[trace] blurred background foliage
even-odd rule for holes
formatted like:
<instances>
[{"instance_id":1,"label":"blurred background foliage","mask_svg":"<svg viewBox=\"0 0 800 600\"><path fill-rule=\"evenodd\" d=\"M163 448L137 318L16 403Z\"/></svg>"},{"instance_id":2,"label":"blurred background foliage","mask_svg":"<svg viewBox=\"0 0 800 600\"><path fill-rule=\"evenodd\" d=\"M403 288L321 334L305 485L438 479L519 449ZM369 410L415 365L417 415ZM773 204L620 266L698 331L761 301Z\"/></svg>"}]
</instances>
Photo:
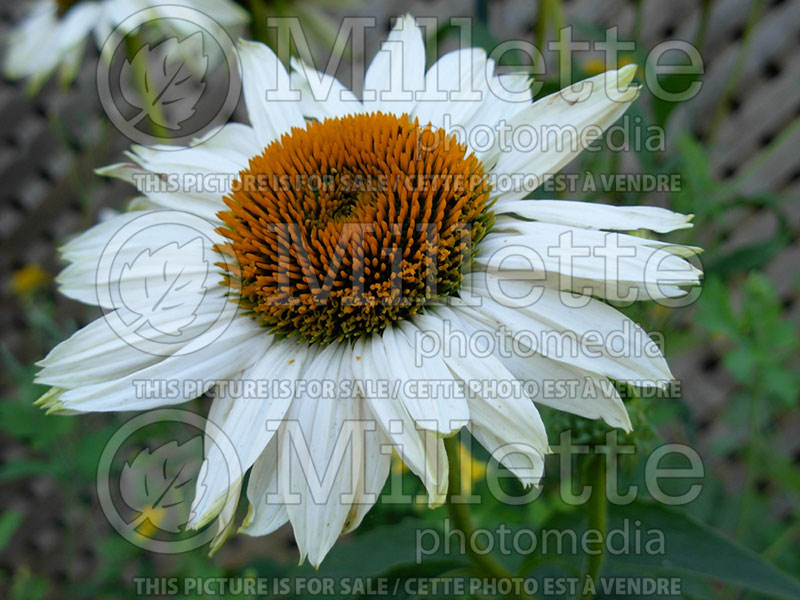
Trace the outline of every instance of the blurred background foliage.
<instances>
[{"instance_id":1,"label":"blurred background foliage","mask_svg":"<svg viewBox=\"0 0 800 600\"><path fill-rule=\"evenodd\" d=\"M800 379L796 300L800 291L796 186L752 186L748 169L736 173L713 163L720 136L746 91L738 87L757 26L783 3L743 2L747 9L727 71L726 85L704 112L681 116L678 104L657 99L644 87L625 127L646 131L657 124L667 130L667 149L612 152L601 141L568 168L582 183L589 174L644 173L680 176L680 189L669 192L597 191L536 191L535 196L635 204L660 204L695 216L694 229L676 233L669 240L703 247L704 287L698 301L688 307L669 309L650 303L623 308L649 331L661 331L676 377L695 372L711 387L721 386L718 404L703 412L696 409L706 401L704 387L687 379L676 398L647 399L627 390L626 399L636 430L630 437L614 433L615 440L636 445L636 454L622 455L621 489L638 483L640 496L628 506L608 506L608 528L618 527L625 518L665 532L668 556L610 555L598 566L586 555L548 553L495 557L506 573L529 577L573 576L600 568L603 575L680 576L685 597L752 598L800 597L800 557L798 448ZM17 263L6 281L18 327L25 331L25 352L3 348L6 394L0 406L0 431L3 437L0 590L8 599L67 598L135 598L132 577L160 576L181 577L385 576L395 580L424 576L465 576L476 572L475 562L460 554L435 553L414 565L415 533L420 528L443 530L447 508L428 509L421 503L376 505L355 532L342 539L316 573L308 565L297 566L297 554L287 531L256 540L235 536L211 559L204 548L172 557L144 552L115 533L101 515L94 484L99 456L112 434L130 415L92 415L79 418L47 416L32 404L45 390L31 383L36 368L30 363L93 316L88 309L60 310L50 262ZM502 470L481 448L461 439L474 453L460 452L470 488L483 500L471 508L474 528L584 529L588 511L563 503L557 491L574 481L559 481L558 463L550 462L537 500L516 506L497 502L487 490L486 472ZM698 448L706 468L701 495L690 505L672 509L649 501L642 468L649 452L670 440ZM300 15L321 47L330 47L338 26L332 2L255 2L244 3L257 17L252 36L275 43L258 24L265 15ZM571 17L558 0L536 2L529 36L540 48L562 24L571 24L587 39L602 39L603 25ZM543 409L553 445L569 429L576 444L601 444L609 430L603 425ZM796 150L796 115L758 149L750 171ZM703 51L716 26L713 0L702 1L681 33ZM472 42L490 50L498 43L491 18L500 3L479 2L467 5L477 18ZM72 188L85 227L108 202L103 190L77 179ZM650 2L626 3L633 20L628 29L633 40L648 28ZM407 493L421 493L421 485L396 462L392 470ZM595 455L577 455L573 479L589 479ZM598 72L596 61L575 59L574 81ZM161 443L182 437L180 428L166 424L152 434ZM751 235L732 245L730 240L767 218L771 224L764 235ZM428 35L445 47L458 32L445 25ZM558 88L558 70L548 68L539 97ZM621 57L621 62L643 64L648 44ZM674 75L668 86L684 90L697 76ZM527 493L514 480L504 480L504 491L515 497ZM368 15L370 8L352 0L346 10ZM45 498L49 507L33 515L26 507ZM677 479L673 484L679 494L697 481ZM63 131L58 114L47 116L52 130ZM793 104L800 100L800 76L794 76ZM187 408L204 414L208 404L200 399ZM96 160L99 151L86 157L96 166L110 161ZM675 36L675 30L659 32L664 40ZM773 267L788 252L795 258ZM96 142L113 135L100 130Z\"/></svg>"}]
</instances>

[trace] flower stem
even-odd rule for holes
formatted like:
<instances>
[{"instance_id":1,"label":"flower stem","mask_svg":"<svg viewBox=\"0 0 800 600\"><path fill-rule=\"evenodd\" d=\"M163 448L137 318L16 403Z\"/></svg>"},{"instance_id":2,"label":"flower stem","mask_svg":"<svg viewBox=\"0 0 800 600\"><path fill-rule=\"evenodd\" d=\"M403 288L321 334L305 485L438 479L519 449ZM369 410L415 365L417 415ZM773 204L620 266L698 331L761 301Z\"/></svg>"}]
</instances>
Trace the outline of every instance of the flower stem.
<instances>
[{"instance_id":1,"label":"flower stem","mask_svg":"<svg viewBox=\"0 0 800 600\"><path fill-rule=\"evenodd\" d=\"M166 122L154 90L148 88L144 83L147 79L147 64L143 61L133 60L138 52L144 47L145 43L138 35L130 34L125 37L125 46L133 73L134 84L141 99L146 107L132 122L134 124L146 116L150 116L150 124L151 134L155 137L168 139L167 133L160 124Z\"/></svg>"},{"instance_id":2,"label":"flower stem","mask_svg":"<svg viewBox=\"0 0 800 600\"><path fill-rule=\"evenodd\" d=\"M249 0L248 3L252 17L251 26L251 32L255 40L269 45L271 41L269 31L267 27L267 11L263 0Z\"/></svg>"},{"instance_id":3,"label":"flower stem","mask_svg":"<svg viewBox=\"0 0 800 600\"><path fill-rule=\"evenodd\" d=\"M461 476L460 452L458 435L454 435L444 439L449 465L447 510L455 528L463 532L467 554L471 562L486 575L498 579L513 579L514 575L509 570L490 554L482 554L475 551L470 542L475 531L468 505L464 503L451 501L453 496L460 494L462 485ZM527 600L534 600L531 596L520 594L520 598Z\"/></svg>"},{"instance_id":4,"label":"flower stem","mask_svg":"<svg viewBox=\"0 0 800 600\"><path fill-rule=\"evenodd\" d=\"M605 456L597 453L587 465L587 477L590 481L592 486L591 496L587 508L588 529L599 531L601 541L599 553L588 555L586 571L581 580L585 582L587 578L591 578L592 582L596 586L603 562L608 519L607 510L606 469ZM585 594L580 597L584 600L593 597L593 594Z\"/></svg>"}]
</instances>

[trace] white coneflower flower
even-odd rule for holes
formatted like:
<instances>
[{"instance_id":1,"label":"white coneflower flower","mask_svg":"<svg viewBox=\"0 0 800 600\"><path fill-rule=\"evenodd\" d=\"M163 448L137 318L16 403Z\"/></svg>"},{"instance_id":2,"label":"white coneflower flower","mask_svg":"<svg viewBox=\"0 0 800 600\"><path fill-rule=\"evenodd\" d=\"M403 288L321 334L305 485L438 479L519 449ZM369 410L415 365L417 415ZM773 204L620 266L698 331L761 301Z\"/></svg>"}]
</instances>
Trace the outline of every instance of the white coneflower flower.
<instances>
[{"instance_id":1,"label":"white coneflower flower","mask_svg":"<svg viewBox=\"0 0 800 600\"><path fill-rule=\"evenodd\" d=\"M242 472L251 469L246 492L251 508L240 531L261 536L290 521L302 556L317 566L341 534L358 526L387 478L392 447L423 481L432 506L444 501L447 490L447 461L442 439L465 426L490 453L506 447L500 460L528 485L539 481L549 444L535 402L628 429L631 423L611 380L657 386L672 379L662 353L635 323L599 298L620 299L620 289L639 292L639 298L669 298L683 295L680 285L698 284L700 273L684 259L694 250L616 231L647 230L665 232L689 226L688 217L655 207L617 207L561 201L524 200L525 190L492 185L504 176L529 175L541 181L564 165L624 112L637 95L633 66L606 73L533 103L527 75L497 75L482 49L465 49L445 55L426 74L423 38L413 18L404 17L396 25L366 73L365 91L378 90L373 99L360 101L333 78L297 64L291 77L266 45L240 41L245 100L251 125L231 124L192 147L181 149L134 147L127 162L100 170L138 185L150 209L128 213L95 227L62 248L69 265L58 279L66 296L104 307L109 313L55 348L42 362L38 381L53 386L42 403L59 412L142 410L192 399L195 390L165 398L135 394L135 381L205 379L214 398L210 417L235 445ZM179 324L182 334L212 327L222 305L237 303L239 312L211 344L176 343L167 357L139 351L117 336L108 319L127 309L96 290L109 284L97 257L120 246L112 237L138 218L158 223L162 213L166 222L139 235L141 246L123 247L125 265L163 245L182 281L169 304L198 307L200 290L184 278L204 272L209 261L188 243L169 243L169 226L207 224L225 285L206 283L216 305ZM192 525L201 526L220 514L218 544L230 527L243 478L230 479L223 455L212 448L207 454L194 499ZM520 151L501 143L460 143L453 134L504 125L556 131L560 141L547 151ZM430 351L418 344L446 328L460 336L499 335L515 352L498 347L488 353L468 343L453 351ZM233 175L224 191L148 189L146 179L221 174ZM243 385L225 394L219 381L292 381L291 394L257 398ZM593 337L592 348L568 354L534 340L548 333ZM119 288L141 286L147 277L164 280L163 263L153 259L151 268L121 269ZM489 380L541 383L524 395L473 384ZM428 397L412 385L428 381L453 387ZM335 392L321 395L310 392L304 381L333 382ZM565 239L579 250L568 262L555 259ZM544 392L552 381L581 381L552 395ZM610 268L603 256L614 245L625 250ZM363 434L346 436L347 423L365 423ZM322 500L309 481L328 481ZM330 90L327 99L318 101L312 88ZM301 92L300 101L287 101L291 86ZM298 451L295 425L308 444ZM641 333L636 342L612 333ZM390 393L370 383L388 380ZM284 100L270 101L266 90L283 95ZM465 394L452 393L463 383L471 384ZM658 275L666 270L674 274L666 284Z\"/></svg>"},{"instance_id":2,"label":"white coneflower flower","mask_svg":"<svg viewBox=\"0 0 800 600\"><path fill-rule=\"evenodd\" d=\"M149 9L151 19L168 18L175 6L186 6L203 13L223 26L231 28L246 24L249 20L249 14L230 0L204 0L188 2L184 0L37 0L19 24L6 34L3 71L5 76L11 79L28 79L31 90L37 90L59 67L61 81L66 84L71 82L79 70L87 38L92 34L99 49L111 35L113 30L134 14Z\"/></svg>"}]
</instances>

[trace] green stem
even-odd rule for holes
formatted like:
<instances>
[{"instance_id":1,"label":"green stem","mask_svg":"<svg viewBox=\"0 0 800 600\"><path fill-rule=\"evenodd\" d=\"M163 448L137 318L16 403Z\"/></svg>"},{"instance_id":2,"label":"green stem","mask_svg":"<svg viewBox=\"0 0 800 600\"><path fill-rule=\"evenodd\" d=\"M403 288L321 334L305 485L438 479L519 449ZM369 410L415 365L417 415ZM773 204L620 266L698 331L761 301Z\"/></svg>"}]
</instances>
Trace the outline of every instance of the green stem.
<instances>
[{"instance_id":1,"label":"green stem","mask_svg":"<svg viewBox=\"0 0 800 600\"><path fill-rule=\"evenodd\" d=\"M709 23L713 0L703 0L702 4L700 21L695 40L695 46L701 50L705 42L707 32Z\"/></svg>"},{"instance_id":2,"label":"green stem","mask_svg":"<svg viewBox=\"0 0 800 600\"><path fill-rule=\"evenodd\" d=\"M499 579L513 579L514 575L502 564L489 554L478 554L470 543L475 530L467 503L452 502L452 496L457 495L461 492L461 470L460 451L458 435L454 435L444 440L449 465L447 509L454 528L462 531L466 542L465 546L468 557L475 567L488 576ZM521 593L520 597L526 600L534 600L530 596Z\"/></svg>"},{"instance_id":3,"label":"green stem","mask_svg":"<svg viewBox=\"0 0 800 600\"><path fill-rule=\"evenodd\" d=\"M542 64L534 63L533 67L535 72L537 72L546 65L546 60L544 58L546 50L545 46L547 31L547 0L539 0L537 18L535 28L535 46L542 58Z\"/></svg>"},{"instance_id":4,"label":"green stem","mask_svg":"<svg viewBox=\"0 0 800 600\"><path fill-rule=\"evenodd\" d=\"M587 510L588 529L600 531L600 553L588 555L586 571L581 581L585 581L588 577L596 584L602 568L607 530L607 523L608 517L607 512L606 467L605 456L598 454L587 464L588 471L587 476L592 486L592 491ZM581 596L581 600L586 600L592 597L592 594L585 594Z\"/></svg>"},{"instance_id":5,"label":"green stem","mask_svg":"<svg viewBox=\"0 0 800 600\"><path fill-rule=\"evenodd\" d=\"M547 0L548 8L547 10L548 18L552 20L552 23L557 42L559 46L559 76L565 72L570 73L570 79L568 83L572 84L571 55L570 49L562 37L563 33L562 31L565 27L565 22L561 0Z\"/></svg>"},{"instance_id":6,"label":"green stem","mask_svg":"<svg viewBox=\"0 0 800 600\"><path fill-rule=\"evenodd\" d=\"M133 60L137 53L144 47L145 43L138 35L130 34L125 37L125 43L128 56L133 73L133 82L136 87L140 97L148 108L142 111L141 117L149 117L150 132L154 137L168 139L168 132L159 124L167 122L160 105L155 90L147 87L144 83L148 78L146 61Z\"/></svg>"},{"instance_id":7,"label":"green stem","mask_svg":"<svg viewBox=\"0 0 800 600\"><path fill-rule=\"evenodd\" d=\"M753 394L749 398L749 433L745 461L745 476L741 491L741 502L739 508L735 535L738 540L745 543L745 537L747 533L748 523L747 517L755 494L753 487L759 465L759 448L758 443L760 436L758 404L757 392L753 390Z\"/></svg>"},{"instance_id":8,"label":"green stem","mask_svg":"<svg viewBox=\"0 0 800 600\"><path fill-rule=\"evenodd\" d=\"M636 48L638 49L642 48L641 41L641 35L643 24L643 0L636 0L633 29L632 32L632 36L636 44Z\"/></svg>"},{"instance_id":9,"label":"green stem","mask_svg":"<svg viewBox=\"0 0 800 600\"><path fill-rule=\"evenodd\" d=\"M267 24L267 14L266 7L263 0L249 0L248 3L250 12L252 16L251 27L251 32L255 40L270 45L271 41Z\"/></svg>"}]
</instances>

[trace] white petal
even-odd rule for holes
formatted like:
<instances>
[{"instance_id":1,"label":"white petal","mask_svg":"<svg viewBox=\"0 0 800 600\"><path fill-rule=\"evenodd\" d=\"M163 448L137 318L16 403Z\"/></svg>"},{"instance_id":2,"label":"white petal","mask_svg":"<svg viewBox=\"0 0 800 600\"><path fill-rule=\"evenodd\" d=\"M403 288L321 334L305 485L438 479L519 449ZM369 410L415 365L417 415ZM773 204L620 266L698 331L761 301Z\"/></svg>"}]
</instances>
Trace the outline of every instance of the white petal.
<instances>
[{"instance_id":1,"label":"white petal","mask_svg":"<svg viewBox=\"0 0 800 600\"><path fill-rule=\"evenodd\" d=\"M215 535L210 544L210 554L214 553L226 540L232 527L240 495L242 481L241 470L237 470L233 481L228 481L225 495L221 500L222 506L217 519ZM204 452L207 456L210 450L217 447L215 441L217 428L224 420L233 408L233 398L215 398L211 405L207 420L209 424L204 433ZM202 490L195 488L195 501Z\"/></svg>"},{"instance_id":2,"label":"white petal","mask_svg":"<svg viewBox=\"0 0 800 600\"><path fill-rule=\"evenodd\" d=\"M269 428L269 423L281 422L293 399L294 393L270 395L276 388L270 384L279 381L289 381L293 386L310 357L306 344L287 341L277 342L270 336L265 336L264 346L266 350L241 377L241 385L233 387L232 406L223 420L216 424L231 441L241 470L245 471L253 465L272 438L277 427ZM203 486L203 494L197 494L192 509L194 516L192 526L196 527L213 517L212 508L219 506L218 498L225 493L230 462L221 447L214 446L205 461L202 482L198 480L198 489ZM232 392L220 388L218 392L228 395Z\"/></svg>"},{"instance_id":3,"label":"white petal","mask_svg":"<svg viewBox=\"0 0 800 600\"><path fill-rule=\"evenodd\" d=\"M154 281L170 273L190 286L184 291L214 295L225 290L219 283L221 279L216 264L226 259L214 249L215 244L224 242L212 223L181 211L137 211L120 214L91 228L62 247L61 251L64 258L71 262L56 278L64 295L77 300L109 309L133 310L142 301L149 302L148 290L144 287L147 277ZM116 290L122 295L121 300L116 297Z\"/></svg>"},{"instance_id":4,"label":"white petal","mask_svg":"<svg viewBox=\"0 0 800 600\"><path fill-rule=\"evenodd\" d=\"M20 24L9 31L3 45L5 50L3 70L6 76L12 79L19 79L31 76L37 76L41 79L45 78L57 65L61 58L60 54L59 35L52 35L58 28L55 5L48 2L40 2L23 19Z\"/></svg>"},{"instance_id":5,"label":"white petal","mask_svg":"<svg viewBox=\"0 0 800 600\"><path fill-rule=\"evenodd\" d=\"M217 213L227 208L222 199L230 179L227 173L223 173L221 179L214 174L214 186L220 179L224 182L220 188L220 192L193 192L188 190L188 185L185 192L171 183L166 174L156 174L140 167L132 162L109 165L95 170L98 175L117 178L136 186L137 190L146 196L148 200L160 208L184 212L195 215L209 220L218 222Z\"/></svg>"},{"instance_id":6,"label":"white petal","mask_svg":"<svg viewBox=\"0 0 800 600\"><path fill-rule=\"evenodd\" d=\"M233 182L238 176L240 171L248 167L250 159L264 150L252 127L237 123L228 123L193 141L190 146L180 149L170 146L144 146L134 145L126 154L134 162L114 164L94 170L98 175L119 178L133 185L158 206L183 211L216 221L218 212L227 208L222 199L231 192Z\"/></svg>"},{"instance_id":7,"label":"white petal","mask_svg":"<svg viewBox=\"0 0 800 600\"><path fill-rule=\"evenodd\" d=\"M269 47L263 43L239 40L239 54L242 65L242 78L245 101L249 118L255 131L258 142L262 148L294 127L302 128L305 124L296 99L288 99L291 93L289 76L279 59ZM281 99L267 100L267 93Z\"/></svg>"},{"instance_id":8,"label":"white petal","mask_svg":"<svg viewBox=\"0 0 800 600\"><path fill-rule=\"evenodd\" d=\"M448 435L466 425L469 419L469 410L465 399L449 394L444 397L433 397L425 392L425 383L433 381L451 381L451 376L441 358L437 356L426 356L424 361L418 361L414 346L414 341L420 332L410 323L406 322L398 327L390 325L381 334L384 349L391 371L384 374L398 394L397 398L404 404L409 413L420 427Z\"/></svg>"},{"instance_id":9,"label":"white petal","mask_svg":"<svg viewBox=\"0 0 800 600\"><path fill-rule=\"evenodd\" d=\"M55 34L58 38L59 46L62 52L68 51L84 40L89 34L100 16L101 8L99 4L94 2L79 2L68 10L60 21Z\"/></svg>"},{"instance_id":10,"label":"white petal","mask_svg":"<svg viewBox=\"0 0 800 600\"><path fill-rule=\"evenodd\" d=\"M434 432L418 428L405 406L400 400L369 389L368 385L369 381L378 382L393 370L393 366L387 359L383 342L378 334L374 334L370 339L357 338L353 350L353 372L370 409L384 432L391 440L398 454L411 471L421 479L427 490L429 504L433 506L441 505L445 501L447 490L448 464L443 442Z\"/></svg>"},{"instance_id":11,"label":"white petal","mask_svg":"<svg viewBox=\"0 0 800 600\"><path fill-rule=\"evenodd\" d=\"M546 430L538 412L530 398L523 396L502 398L493 393L486 393L483 386L488 386L489 380L504 380L510 383L516 378L498 360L491 356L480 358L451 356L446 359L449 367L469 388L468 396L471 415L470 431L486 450L516 475L525 486L539 485L544 469L544 455L549 452ZM447 315L456 322L460 322L454 311L444 311L442 315Z\"/></svg>"},{"instance_id":12,"label":"white petal","mask_svg":"<svg viewBox=\"0 0 800 600\"><path fill-rule=\"evenodd\" d=\"M277 437L273 437L254 464L249 476L247 495L250 507L239 531L247 535L256 536L266 535L273 532L288 521L288 514L283 502L270 502L270 498L275 496L278 492L277 463Z\"/></svg>"},{"instance_id":13,"label":"white petal","mask_svg":"<svg viewBox=\"0 0 800 600\"><path fill-rule=\"evenodd\" d=\"M227 28L232 26L243 25L250 21L250 15L243 7L238 5L230 0L170 0L168 4L188 6L204 14ZM196 25L192 24L192 31L196 31ZM167 17L171 14L167 8Z\"/></svg>"},{"instance_id":14,"label":"white petal","mask_svg":"<svg viewBox=\"0 0 800 600\"><path fill-rule=\"evenodd\" d=\"M511 339L504 339L502 344L497 344L493 357L502 363L503 371L507 370L513 377L522 382L536 384L523 389L537 391L531 398L536 403L591 419L601 418L612 427L619 427L629 432L632 427L627 411L613 383L609 380L574 366L552 360L535 352L519 353L520 348L511 343ZM477 315L472 315L470 307L462 307L450 312L457 312L462 321L471 333L486 330L486 326L482 323Z\"/></svg>"},{"instance_id":15,"label":"white petal","mask_svg":"<svg viewBox=\"0 0 800 600\"><path fill-rule=\"evenodd\" d=\"M397 20L391 32L367 70L364 87L364 106L369 111L379 110L396 114L411 114L415 105L415 93L424 88L425 66L426 53L421 31L412 16L407 14Z\"/></svg>"},{"instance_id":16,"label":"white petal","mask_svg":"<svg viewBox=\"0 0 800 600\"><path fill-rule=\"evenodd\" d=\"M348 89L336 78L328 74L319 72L298 59L292 58L292 64L293 70L291 74L292 87L300 91L301 97L300 104L304 116L319 120L340 117L350 114L360 113L364 111L363 107L354 93Z\"/></svg>"},{"instance_id":17,"label":"white petal","mask_svg":"<svg viewBox=\"0 0 800 600\"><path fill-rule=\"evenodd\" d=\"M486 162L492 162L495 156L499 156L493 171L500 174L513 174L524 173L540 184L557 172L621 116L638 95L638 88L629 85L636 71L635 65L629 65L618 71L610 71L576 84L535 102L529 107L517 113L509 122L512 132L521 127L533 129L537 142L534 150L525 152L518 149L501 148L499 135L494 153L488 153L481 158ZM522 197L531 190L520 188L502 192L498 197L498 204ZM513 134L504 140L507 145L514 139Z\"/></svg>"},{"instance_id":18,"label":"white petal","mask_svg":"<svg viewBox=\"0 0 800 600\"><path fill-rule=\"evenodd\" d=\"M595 229L621 231L629 231L645 229L661 233L692 227L691 220L693 215L685 215L657 207L646 206L621 207L587 202L548 200L518 200L504 203L495 209L496 213L513 213L527 219L565 225Z\"/></svg>"},{"instance_id":19,"label":"white petal","mask_svg":"<svg viewBox=\"0 0 800 600\"><path fill-rule=\"evenodd\" d=\"M218 380L230 378L234 374L248 367L263 347L265 332L249 317L237 317L230 324L222 336L214 342L195 351L168 357L140 370L99 383L84 385L65 391L59 399L64 408L81 412L141 410L188 401L200 396L210 389ZM175 383L175 388L157 388L151 394L146 385ZM186 345L190 351L192 342Z\"/></svg>"},{"instance_id":20,"label":"white petal","mask_svg":"<svg viewBox=\"0 0 800 600\"><path fill-rule=\"evenodd\" d=\"M470 274L464 278L464 290L480 301L480 306L473 306L470 311L493 330L505 327L514 335L525 334L520 343L537 345L536 351L557 361L573 365L590 372L642 387L666 386L673 378L659 348L641 327L617 310L601 301L591 298L579 308L566 305L559 291L541 287L535 299L524 298L530 287L515 281L502 280L499 295L496 286L499 280L489 275ZM487 279L493 287L491 293L487 285Z\"/></svg>"},{"instance_id":21,"label":"white petal","mask_svg":"<svg viewBox=\"0 0 800 600\"><path fill-rule=\"evenodd\" d=\"M377 421L368 408L366 400L362 398L360 405L361 418L367 421L371 421L375 424L374 428L366 429L364 433L363 462L354 501L343 528L343 533L347 533L357 528L370 509L375 503L387 479L391 465L391 453L387 451L391 446L391 441L378 425Z\"/></svg>"},{"instance_id":22,"label":"white petal","mask_svg":"<svg viewBox=\"0 0 800 600\"><path fill-rule=\"evenodd\" d=\"M531 399L525 395L502 397L488 391L490 381L503 381L512 384L516 378L497 358L491 355L478 357L470 354L469 345L465 345L462 352L443 352L445 361L453 374L465 384L467 389L473 432L480 440L485 432L491 432L494 439L505 445L512 445L516 450L525 454L533 461L539 476L535 477L526 476L524 482L528 485L538 481L544 462L544 454L548 452L547 434L543 423ZM421 329L433 332L442 331L439 321L448 320L452 329L469 334L473 329L465 324L458 312L445 307L440 307L415 317L415 321ZM512 392L517 388L512 385L497 388ZM486 448L491 452L497 448Z\"/></svg>"},{"instance_id":23,"label":"white petal","mask_svg":"<svg viewBox=\"0 0 800 600\"><path fill-rule=\"evenodd\" d=\"M619 233L577 228L543 222L524 221L502 216L496 219L495 230L481 241L481 252L476 258L476 264L493 274L509 278L536 280L550 287L616 300L638 301L683 296L686 292L680 286L698 286L702 272L680 256L680 252L671 252L644 238Z\"/></svg>"},{"instance_id":24,"label":"white petal","mask_svg":"<svg viewBox=\"0 0 800 600\"><path fill-rule=\"evenodd\" d=\"M108 319L101 317L92 322L52 349L45 358L37 363L42 369L37 376L37 381L49 385L67 388L99 384L123 377L132 375L163 360L163 356L142 350L129 343L115 330L110 326ZM204 304L197 314L197 318L182 332L187 340L201 334L209 328L219 316L219 308L210 304ZM166 345L173 342L173 336L163 332L160 336L148 338Z\"/></svg>"},{"instance_id":25,"label":"white petal","mask_svg":"<svg viewBox=\"0 0 800 600\"><path fill-rule=\"evenodd\" d=\"M529 356L512 355L501 359L504 365L520 380L537 381L541 382L540 393L534 397L534 401L549 407L581 416L590 419L603 419L609 426L621 428L625 431L631 431L632 425L626 409L613 382L576 367L554 361L534 353ZM544 386L553 381L575 382L559 388L557 393L547 394Z\"/></svg>"},{"instance_id":26,"label":"white petal","mask_svg":"<svg viewBox=\"0 0 800 600\"><path fill-rule=\"evenodd\" d=\"M352 441L360 432L351 430L352 435L348 441L348 424L358 419L358 404L354 398L339 397L338 392L332 397L325 393L318 397L310 395L308 388L299 391L286 416L285 428L296 426L279 434L279 488L286 503L286 509L292 525L302 560L307 556L313 566L319 565L344 529L351 506L344 498L354 494L357 483L353 478L353 466L360 462L362 445ZM350 349L347 344L330 344L322 350L305 375L306 381L332 381L338 383L352 378L350 366Z\"/></svg>"},{"instance_id":27,"label":"white petal","mask_svg":"<svg viewBox=\"0 0 800 600\"><path fill-rule=\"evenodd\" d=\"M424 89L414 109L414 116L418 118L422 126L430 122L436 127L440 128L450 124L464 126L483 105L488 95L486 53L480 47L450 51L438 59L425 75Z\"/></svg>"},{"instance_id":28,"label":"white petal","mask_svg":"<svg viewBox=\"0 0 800 600\"><path fill-rule=\"evenodd\" d=\"M468 130L481 126L488 126L497 131L503 121L510 121L516 114L530 106L532 102L531 80L529 75L525 73L516 73L494 74L487 72L487 77L490 84L487 91L486 98L479 110L474 114L466 126ZM479 151L478 154L480 158L484 154Z\"/></svg>"},{"instance_id":29,"label":"white petal","mask_svg":"<svg viewBox=\"0 0 800 600\"><path fill-rule=\"evenodd\" d=\"M234 521L240 497L242 483L242 479L238 478L228 489L225 498L225 502L217 517L216 526L216 533L209 545L209 555L213 555L223 544L230 534Z\"/></svg>"},{"instance_id":30,"label":"white petal","mask_svg":"<svg viewBox=\"0 0 800 600\"><path fill-rule=\"evenodd\" d=\"M194 175L202 175L225 174L234 177L243 169L247 168L250 159L261 151L262 147L253 128L247 125L238 123L227 123L209 132L204 136L192 141L191 145L182 149L171 146L149 146L133 145L129 156L142 167L156 174L169 174L176 176L187 174Z\"/></svg>"}]
</instances>

